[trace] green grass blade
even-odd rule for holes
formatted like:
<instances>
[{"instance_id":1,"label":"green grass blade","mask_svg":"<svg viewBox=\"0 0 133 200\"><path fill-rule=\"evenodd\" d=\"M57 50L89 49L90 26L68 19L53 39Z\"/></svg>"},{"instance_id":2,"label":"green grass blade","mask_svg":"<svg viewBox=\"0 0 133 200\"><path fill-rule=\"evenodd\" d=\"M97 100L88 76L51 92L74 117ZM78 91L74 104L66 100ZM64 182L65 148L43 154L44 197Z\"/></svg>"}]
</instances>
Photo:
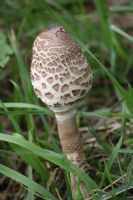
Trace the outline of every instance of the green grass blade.
<instances>
[{"instance_id":1,"label":"green grass blade","mask_svg":"<svg viewBox=\"0 0 133 200\"><path fill-rule=\"evenodd\" d=\"M123 5L121 6L114 5L116 6L112 6L108 9L112 12L133 12L133 7L129 6L124 5L126 6Z\"/></svg>"},{"instance_id":2,"label":"green grass blade","mask_svg":"<svg viewBox=\"0 0 133 200\"><path fill-rule=\"evenodd\" d=\"M28 150L36 155L41 157L51 162L72 173L76 176L82 181L83 181L87 188L91 191L99 188L99 186L88 176L75 165L74 165L68 160L63 156L54 152L43 149L40 147L32 143L27 141L18 134L12 136L3 134L0 134L0 141L3 141L19 145L20 146L27 150Z\"/></svg>"},{"instance_id":3,"label":"green grass blade","mask_svg":"<svg viewBox=\"0 0 133 200\"><path fill-rule=\"evenodd\" d=\"M133 169L133 155L131 159L131 160L127 168L127 171L124 183L125 184L125 188L126 188L129 189L127 188L131 185L132 181Z\"/></svg>"},{"instance_id":4,"label":"green grass blade","mask_svg":"<svg viewBox=\"0 0 133 200\"><path fill-rule=\"evenodd\" d=\"M29 73L22 57L20 51L18 47L17 40L15 34L15 33L12 29L10 36L9 34L9 39L14 52L16 57L17 63L17 67L18 73L20 77L23 89L23 91L27 100L28 102L29 100L29 96L30 98L32 97L32 93L31 84L29 77Z\"/></svg>"},{"instance_id":5,"label":"green grass blade","mask_svg":"<svg viewBox=\"0 0 133 200\"><path fill-rule=\"evenodd\" d=\"M48 177L47 178L48 172L44 166L42 166L42 164L39 158L32 153L26 150L21 147L17 146L19 145L11 144L12 149L14 150L17 155L21 157L21 159L25 161L28 164L33 167L34 170L39 174L41 178L45 178L45 182L46 181Z\"/></svg>"},{"instance_id":6,"label":"green grass blade","mask_svg":"<svg viewBox=\"0 0 133 200\"><path fill-rule=\"evenodd\" d=\"M37 193L41 195L43 199L48 200L57 200L56 197L53 196L53 195L40 185L35 182L29 178L21 174L20 173L13 170L1 164L0 165L0 173L12 179L21 184L25 185L27 187L33 192Z\"/></svg>"},{"instance_id":7,"label":"green grass blade","mask_svg":"<svg viewBox=\"0 0 133 200\"><path fill-rule=\"evenodd\" d=\"M112 166L114 161L117 157L120 150L120 148L122 144L123 137L121 135L121 137L116 145L113 150L109 158L107 163L108 169L109 170L110 170ZM104 170L103 177L102 178L100 186L101 184L101 188L103 184L106 176L106 170Z\"/></svg>"},{"instance_id":8,"label":"green grass blade","mask_svg":"<svg viewBox=\"0 0 133 200\"><path fill-rule=\"evenodd\" d=\"M126 91L119 83L115 78L109 71L96 57L82 44L83 47L86 52L97 62L102 69L108 76L112 82L114 86L119 92L122 97L123 97L126 102L127 106L132 109L133 107L132 103L131 102L131 98L133 98L133 92L132 87L130 90ZM130 99L129 97L130 95Z\"/></svg>"},{"instance_id":9,"label":"green grass blade","mask_svg":"<svg viewBox=\"0 0 133 200\"><path fill-rule=\"evenodd\" d=\"M129 184L128 188L124 185L121 186L113 190L113 192L111 191L107 193L109 194L105 194L98 199L99 200L108 200L108 199L112 200L112 195L115 195L116 199L118 194L119 195L127 191L128 190L133 188L133 180L130 185Z\"/></svg>"},{"instance_id":10,"label":"green grass blade","mask_svg":"<svg viewBox=\"0 0 133 200\"><path fill-rule=\"evenodd\" d=\"M7 113L8 116L15 130L16 131L20 133L22 133L21 129L20 129L19 125L13 117L12 115L8 114L8 110L2 102L0 102L0 107L2 107L5 113Z\"/></svg>"},{"instance_id":11,"label":"green grass blade","mask_svg":"<svg viewBox=\"0 0 133 200\"><path fill-rule=\"evenodd\" d=\"M118 27L112 24L110 27L110 29L124 37L128 40L132 42L133 42L133 37L128 34L122 30Z\"/></svg>"},{"instance_id":12,"label":"green grass blade","mask_svg":"<svg viewBox=\"0 0 133 200\"><path fill-rule=\"evenodd\" d=\"M114 194L114 188L112 183L113 183L111 175L110 170L108 163L105 162L105 171L107 175L109 181L111 185L112 191ZM113 194L113 196L114 196L114 195Z\"/></svg>"},{"instance_id":13,"label":"green grass blade","mask_svg":"<svg viewBox=\"0 0 133 200\"><path fill-rule=\"evenodd\" d=\"M111 41L112 39L111 34L109 29L109 25L107 15L107 7L106 9L104 0L100 0L100 1L98 0L94 0L94 2L96 6L99 16L100 20L103 33L103 38L106 42L107 46L110 48L112 45L112 41Z\"/></svg>"},{"instance_id":14,"label":"green grass blade","mask_svg":"<svg viewBox=\"0 0 133 200\"><path fill-rule=\"evenodd\" d=\"M116 159L119 152L122 144L123 137L122 135L118 142L114 148L112 153L109 159L109 167L111 167L112 166L115 159Z\"/></svg>"},{"instance_id":15,"label":"green grass blade","mask_svg":"<svg viewBox=\"0 0 133 200\"><path fill-rule=\"evenodd\" d=\"M38 105L31 104L27 103L21 103L16 102L12 103L2 103L5 108L12 108L27 109L33 109L41 112L41 111L45 114L47 114L51 116L53 116L54 115L52 111L50 109L44 108ZM2 105L0 104L1 109L2 107Z\"/></svg>"}]
</instances>

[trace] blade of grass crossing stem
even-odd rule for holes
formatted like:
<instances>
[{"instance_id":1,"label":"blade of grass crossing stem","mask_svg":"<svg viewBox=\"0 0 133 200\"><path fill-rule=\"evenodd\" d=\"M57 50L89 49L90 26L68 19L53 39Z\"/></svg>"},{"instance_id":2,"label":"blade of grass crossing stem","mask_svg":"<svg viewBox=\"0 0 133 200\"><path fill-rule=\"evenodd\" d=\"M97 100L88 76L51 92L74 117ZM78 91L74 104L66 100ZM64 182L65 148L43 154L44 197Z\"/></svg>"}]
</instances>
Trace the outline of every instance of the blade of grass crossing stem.
<instances>
[{"instance_id":1,"label":"blade of grass crossing stem","mask_svg":"<svg viewBox=\"0 0 133 200\"><path fill-rule=\"evenodd\" d=\"M18 133L12 136L0 133L0 141L3 141L19 145L20 146L38 156L55 164L68 171L79 178L82 182L83 181L86 186L89 190L91 193L93 189L94 190L99 189L99 186L88 176L81 170L76 166L70 162L70 161L66 159L66 157L54 152L46 150L36 145L25 140L24 137L22 140L22 135L20 138L20 135Z\"/></svg>"},{"instance_id":2,"label":"blade of grass crossing stem","mask_svg":"<svg viewBox=\"0 0 133 200\"><path fill-rule=\"evenodd\" d=\"M114 161L117 157L122 144L123 137L121 135L121 137L113 150L107 162L107 166L109 170L110 170L112 166ZM106 168L104 171L100 185L101 188L103 184L106 177Z\"/></svg>"},{"instance_id":3,"label":"blade of grass crossing stem","mask_svg":"<svg viewBox=\"0 0 133 200\"><path fill-rule=\"evenodd\" d=\"M35 182L29 178L23 175L18 172L16 172L16 171L9 168L1 164L0 165L0 173L12 179L21 184L22 184L30 189L31 191L36 193L42 196L43 199L48 200L57 200L56 197L53 196L53 195L40 185Z\"/></svg>"},{"instance_id":4,"label":"blade of grass crossing stem","mask_svg":"<svg viewBox=\"0 0 133 200\"><path fill-rule=\"evenodd\" d=\"M9 114L14 115L20 115L33 114L31 115L37 114L44 115L44 113L47 117L47 115L53 117L54 115L50 110L40 107L41 108L36 108L40 106L38 106L33 104L21 103L2 103L8 108L17 108L17 107L21 110L16 110L14 111L10 110L10 111L8 110L5 114L5 111L0 111L0 114L7 115ZM116 116L129 118L133 118L133 116L131 112L130 112L127 107L128 112L126 113L128 114L124 114L121 112L108 112L104 111L92 112L80 112L81 114L82 115L86 117L86 116L90 116L94 117L95 116L100 118L101 116L108 117L112 117ZM29 108L28 110L28 106L29 104ZM1 109L1 104L0 107Z\"/></svg>"}]
</instances>

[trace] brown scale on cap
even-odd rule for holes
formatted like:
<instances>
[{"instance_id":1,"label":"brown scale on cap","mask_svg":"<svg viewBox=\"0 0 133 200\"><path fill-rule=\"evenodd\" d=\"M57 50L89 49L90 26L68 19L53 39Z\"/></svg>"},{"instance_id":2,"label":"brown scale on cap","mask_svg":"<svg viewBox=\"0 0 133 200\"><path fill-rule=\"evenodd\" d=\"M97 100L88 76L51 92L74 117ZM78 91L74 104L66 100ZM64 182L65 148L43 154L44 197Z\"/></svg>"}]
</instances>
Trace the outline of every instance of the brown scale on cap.
<instances>
[{"instance_id":1,"label":"brown scale on cap","mask_svg":"<svg viewBox=\"0 0 133 200\"><path fill-rule=\"evenodd\" d=\"M86 60L83 55L79 46L76 42L68 33L63 27L57 26L46 30L40 33L36 38L34 42L33 48L33 52L31 68L31 79L33 87L37 94L45 104L49 105L52 109L58 112L63 111L68 109L74 105L85 96L90 89L92 84L92 76L90 68Z\"/></svg>"}]
</instances>

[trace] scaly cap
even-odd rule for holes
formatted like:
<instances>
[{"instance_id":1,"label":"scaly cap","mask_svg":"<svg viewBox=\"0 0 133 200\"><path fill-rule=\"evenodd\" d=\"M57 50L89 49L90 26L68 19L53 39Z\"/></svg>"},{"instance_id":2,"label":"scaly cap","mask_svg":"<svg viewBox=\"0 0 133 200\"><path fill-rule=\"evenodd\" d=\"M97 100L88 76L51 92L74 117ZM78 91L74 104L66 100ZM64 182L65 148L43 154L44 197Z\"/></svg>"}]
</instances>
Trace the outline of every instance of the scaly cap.
<instances>
[{"instance_id":1,"label":"scaly cap","mask_svg":"<svg viewBox=\"0 0 133 200\"><path fill-rule=\"evenodd\" d=\"M33 45L33 54L31 66L31 70L30 75L32 84L35 92L37 96L55 112L62 112L66 111L76 105L86 94L90 89L92 85L92 74L89 66L86 60L83 55L79 46L76 42L67 32L63 27L59 26L43 31L36 38Z\"/></svg>"}]
</instances>

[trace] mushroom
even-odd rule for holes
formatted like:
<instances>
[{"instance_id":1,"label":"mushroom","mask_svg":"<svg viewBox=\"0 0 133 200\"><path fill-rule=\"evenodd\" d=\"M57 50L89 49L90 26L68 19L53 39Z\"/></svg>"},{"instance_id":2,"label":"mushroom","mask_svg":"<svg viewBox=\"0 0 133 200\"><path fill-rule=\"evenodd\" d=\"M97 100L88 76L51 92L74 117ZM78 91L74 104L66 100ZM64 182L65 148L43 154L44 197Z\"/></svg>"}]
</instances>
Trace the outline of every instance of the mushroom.
<instances>
[{"instance_id":1,"label":"mushroom","mask_svg":"<svg viewBox=\"0 0 133 200\"><path fill-rule=\"evenodd\" d=\"M88 165L86 161L80 136L76 123L76 118L75 111L78 104L88 92L92 85L92 74L89 66L78 44L68 33L62 26L57 26L46 30L40 33L36 38L33 45L33 54L32 59L30 76L33 87L35 93L49 108L55 112L56 117L59 136L61 143L63 151L66 155L69 160L70 160L80 168L86 172L88 168ZM75 199L78 194L76 187L76 183L77 179L71 175L72 188L72 192ZM84 199L88 199L89 194L84 184L82 182L80 185L80 189Z\"/></svg>"}]
</instances>

